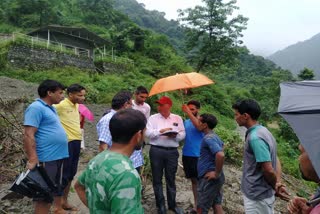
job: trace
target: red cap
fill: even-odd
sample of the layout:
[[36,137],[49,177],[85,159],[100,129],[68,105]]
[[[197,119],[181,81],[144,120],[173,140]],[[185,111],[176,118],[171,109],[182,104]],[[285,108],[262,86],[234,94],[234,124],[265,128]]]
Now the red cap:
[[165,96],[163,96],[158,100],[155,102],[163,105],[164,104],[170,104],[168,105],[172,106],[172,101],[169,97]]

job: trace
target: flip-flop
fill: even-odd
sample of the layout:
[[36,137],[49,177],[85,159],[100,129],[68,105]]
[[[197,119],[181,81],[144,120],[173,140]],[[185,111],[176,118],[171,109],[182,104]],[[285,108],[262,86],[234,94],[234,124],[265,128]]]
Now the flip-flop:
[[69,211],[79,211],[81,210],[76,207],[77,206],[70,205],[68,206],[62,206],[63,209]]

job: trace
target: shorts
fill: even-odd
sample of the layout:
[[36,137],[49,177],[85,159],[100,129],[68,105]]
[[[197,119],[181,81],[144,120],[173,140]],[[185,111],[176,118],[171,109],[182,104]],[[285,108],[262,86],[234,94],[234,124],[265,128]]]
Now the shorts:
[[[54,197],[61,196],[63,195],[63,191],[65,187],[63,180],[63,163],[65,159],[61,159],[59,160],[44,162],[40,162],[40,166],[42,166],[45,170],[48,176],[56,187],[52,192],[52,193]],[[35,198],[32,200],[37,201],[42,201],[42,199],[37,199]]]
[[63,167],[63,180],[68,183],[73,180],[73,179],[77,172],[78,165],[80,153],[81,145],[81,140],[73,140],[68,143],[69,155],[69,157],[65,159]]
[[203,177],[198,180],[198,208],[200,208],[203,214],[204,213],[208,213],[209,209],[215,205],[221,205],[223,196],[222,189],[222,187],[225,181],[225,178],[223,172],[222,172],[219,177],[219,178],[212,180],[208,180],[204,178]]
[[273,214],[274,212],[275,195],[268,198],[260,200],[252,200],[243,195],[245,211],[246,214],[256,214],[260,213],[269,214]]
[[186,178],[197,178],[198,176],[197,167],[198,161],[198,157],[182,156],[183,166],[184,171],[186,176]]

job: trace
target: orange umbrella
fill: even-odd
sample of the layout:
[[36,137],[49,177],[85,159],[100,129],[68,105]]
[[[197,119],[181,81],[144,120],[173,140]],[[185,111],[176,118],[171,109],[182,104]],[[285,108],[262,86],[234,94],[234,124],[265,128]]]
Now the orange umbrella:
[[206,85],[213,84],[214,82],[204,75],[199,73],[193,72],[189,73],[186,73],[178,74],[170,76],[157,80],[150,90],[149,96],[164,92],[176,90],[180,89],[184,89],[193,88]]

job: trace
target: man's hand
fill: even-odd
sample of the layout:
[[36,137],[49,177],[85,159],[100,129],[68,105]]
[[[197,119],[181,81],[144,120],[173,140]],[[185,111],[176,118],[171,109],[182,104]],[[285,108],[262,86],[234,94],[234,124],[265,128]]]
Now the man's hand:
[[30,170],[34,169],[38,163],[38,161],[28,161],[26,165],[26,168]]
[[184,104],[182,106],[182,111],[186,113],[186,114],[191,113],[190,109],[189,109],[188,105]]
[[109,147],[107,143],[100,141],[99,146],[98,150],[99,148],[99,152],[103,152],[105,150],[109,149]]
[[219,177],[219,173],[218,175],[215,171],[209,171],[211,172],[207,172],[204,177],[205,178],[208,180],[210,180],[217,179]]
[[308,206],[307,206],[306,202],[308,201],[304,198],[298,197],[293,197],[295,198],[291,199],[287,205],[287,209],[290,214],[309,214],[311,212],[312,208]]
[[281,199],[287,201],[291,200],[290,199],[290,195],[287,191],[285,185],[279,182],[277,184],[276,182],[275,191],[276,191],[275,195]]
[[166,136],[170,138],[176,138],[176,137],[178,133],[169,133],[164,136]]
[[172,128],[166,128],[159,130],[160,133],[164,133],[164,132],[172,130]]

